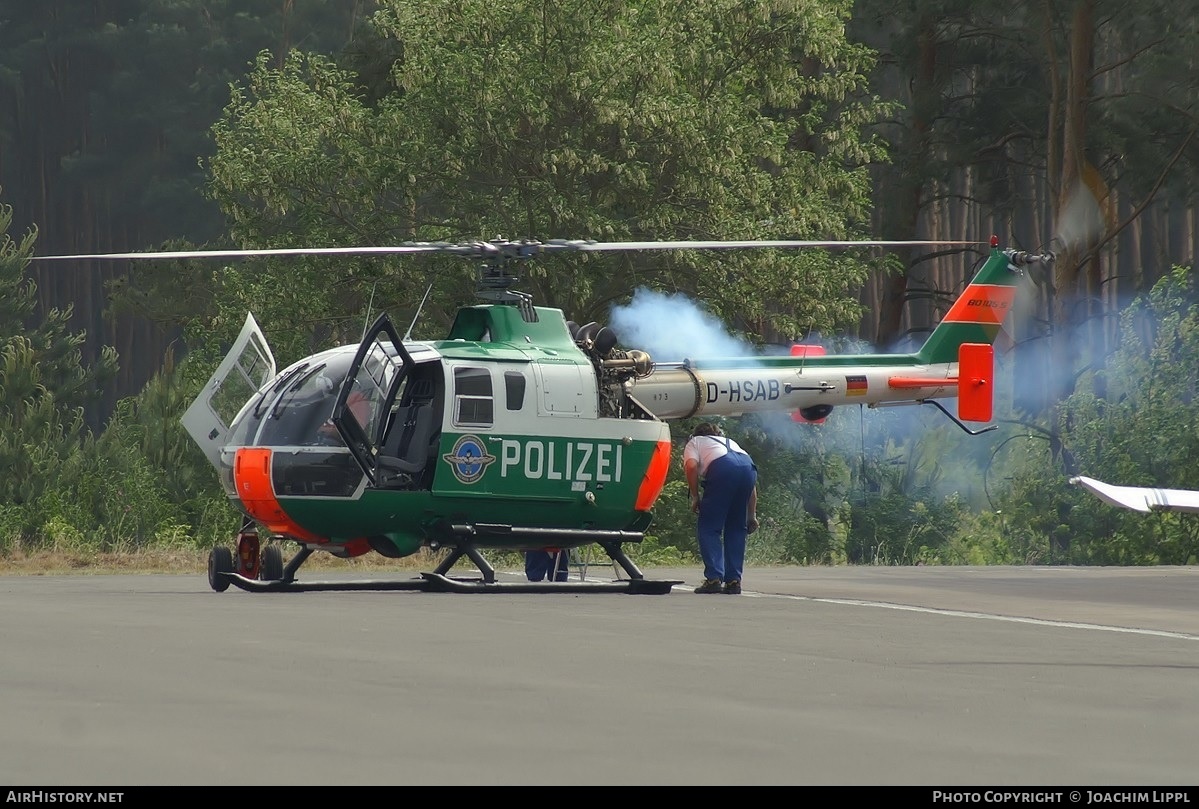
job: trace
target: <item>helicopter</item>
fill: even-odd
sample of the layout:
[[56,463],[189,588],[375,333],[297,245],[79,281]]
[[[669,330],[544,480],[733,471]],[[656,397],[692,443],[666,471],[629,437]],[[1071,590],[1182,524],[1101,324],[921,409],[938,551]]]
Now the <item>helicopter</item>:
[[[753,413],[789,411],[796,422],[821,423],[837,405],[933,404],[968,433],[979,434],[962,423],[992,419],[993,344],[1010,310],[1026,266],[1054,261],[1054,254],[1002,249],[993,235],[981,266],[918,351],[907,354],[825,354],[819,347],[794,345],[789,355],[656,362],[646,351],[619,346],[619,337],[606,325],[568,321],[562,310],[534,305],[529,294],[516,290],[518,262],[552,252],[833,248],[865,246],[976,245],[980,242],[822,241],[797,240],[600,242],[591,240],[412,242],[391,246],[116,253],[39,258],[82,259],[238,258],[247,256],[448,253],[479,261],[478,304],[461,307],[443,340],[407,340],[385,312],[366,330],[360,343],[332,347],[278,369],[268,341],[251,312],[228,353],[182,417],[182,424],[215,469],[230,502],[245,518],[232,548],[217,544],[208,557],[208,583],[214,591],[348,590],[352,589],[490,592],[499,590],[667,593],[681,580],[648,580],[623,548],[644,539],[672,460],[669,421],[697,417],[737,417]],[[485,551],[568,551],[595,544],[628,575],[615,581],[499,582]],[[297,571],[317,551],[348,559],[371,553],[401,559],[423,549],[448,551],[432,571],[398,581],[303,581]],[[449,575],[463,558],[474,564],[479,576]],[[300,548],[285,564],[281,546],[289,541]],[[957,418],[938,400],[957,398]]]

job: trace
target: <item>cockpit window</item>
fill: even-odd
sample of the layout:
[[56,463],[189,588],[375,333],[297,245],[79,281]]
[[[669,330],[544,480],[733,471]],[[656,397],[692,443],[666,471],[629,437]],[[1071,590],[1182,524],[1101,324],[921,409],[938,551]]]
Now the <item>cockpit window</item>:
[[333,383],[328,376],[322,373],[325,369],[325,364],[320,364],[307,369],[288,384],[282,388],[282,393],[276,398],[271,410],[271,418],[278,418],[285,408],[304,400],[318,399],[326,397],[333,392]]
[[268,407],[277,400],[280,393],[290,388],[295,378],[303,373],[308,367],[309,363],[305,362],[285,370],[268,389],[264,389],[254,406],[254,416],[260,418]]
[[470,367],[458,367],[454,369],[455,423],[462,426],[490,426],[493,422],[493,397],[491,376],[488,368]]
[[344,445],[338,433],[329,422],[337,395],[353,357],[349,352],[331,355],[324,362],[303,362],[284,370],[253,404],[244,409],[232,426],[230,443],[242,445],[275,446],[295,446]]
[[259,440],[260,444],[280,446],[340,443],[336,431],[327,427],[338,388],[327,372],[329,367],[324,364],[317,364],[298,375],[283,389],[269,409]]
[[381,432],[383,416],[382,407],[403,362],[386,351],[386,344],[377,341],[360,366],[345,405],[366,436],[377,439]]
[[526,381],[524,374],[518,371],[505,371],[504,376],[506,395],[506,406],[509,411],[518,411],[522,409],[525,395]]

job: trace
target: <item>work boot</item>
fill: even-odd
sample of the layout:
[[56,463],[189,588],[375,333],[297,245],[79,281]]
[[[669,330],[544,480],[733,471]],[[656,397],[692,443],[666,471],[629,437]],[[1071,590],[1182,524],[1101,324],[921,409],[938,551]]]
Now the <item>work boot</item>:
[[720,579],[706,579],[702,584],[694,589],[694,593],[703,594],[721,593],[722,588],[722,583]]
[[731,580],[723,584],[723,594],[741,594],[741,584],[740,580]]

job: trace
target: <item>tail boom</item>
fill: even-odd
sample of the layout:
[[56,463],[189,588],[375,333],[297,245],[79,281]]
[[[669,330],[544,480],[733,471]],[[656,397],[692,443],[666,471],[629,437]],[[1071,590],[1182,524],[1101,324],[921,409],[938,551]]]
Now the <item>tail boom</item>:
[[[831,356],[771,363],[769,367],[758,366],[753,360],[742,360],[739,366],[717,367],[696,363],[675,367],[657,368],[649,376],[636,381],[632,393],[645,408],[661,419],[676,419],[703,416],[737,417],[748,413],[773,412],[795,412],[814,407],[910,401],[916,398],[956,397],[958,389],[957,367],[949,365],[939,367],[916,365],[911,355],[890,355],[885,364],[817,365],[818,360],[841,359]],[[924,379],[919,397],[908,388],[893,386],[891,381],[901,369],[904,375]]]
[[651,373],[632,382],[630,393],[650,412],[662,420],[702,416],[738,416],[748,413],[778,411],[825,413],[831,407],[848,404],[882,405],[918,402],[932,399],[959,398],[959,416],[966,421],[990,421],[993,407],[993,344],[1014,302],[1022,266],[1037,261],[1053,261],[1052,256],[992,248],[989,258],[916,354],[823,355],[813,347],[801,346],[789,356],[709,359],[655,364]]

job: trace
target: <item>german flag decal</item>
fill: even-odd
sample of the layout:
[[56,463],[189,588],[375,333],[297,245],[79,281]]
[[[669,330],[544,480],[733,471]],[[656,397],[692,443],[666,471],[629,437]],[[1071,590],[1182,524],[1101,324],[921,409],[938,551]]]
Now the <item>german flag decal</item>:
[[865,395],[868,389],[867,376],[846,376],[846,396],[858,396]]

